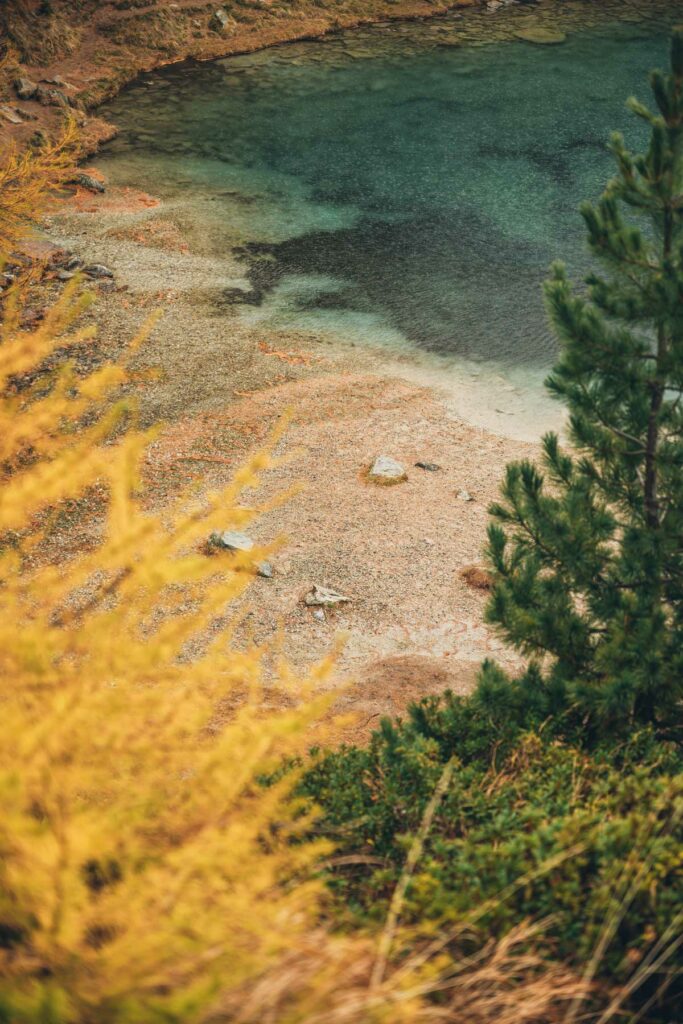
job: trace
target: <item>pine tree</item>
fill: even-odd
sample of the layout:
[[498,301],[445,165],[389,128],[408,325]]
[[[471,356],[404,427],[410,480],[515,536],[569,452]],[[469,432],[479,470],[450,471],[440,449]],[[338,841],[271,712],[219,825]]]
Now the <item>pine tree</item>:
[[683,27],[673,34],[670,74],[655,71],[649,76],[657,112],[632,98],[627,105],[650,129],[649,147],[642,156],[631,153],[618,133],[610,141],[618,170],[596,205],[582,205],[590,250],[604,270],[587,278],[585,290],[572,287],[562,264],[555,264],[544,291],[550,318],[562,345],[559,360],[547,382],[548,389],[569,408],[568,433],[572,451],[563,450],[555,433],[544,436],[542,466],[525,461],[508,465],[502,502],[493,506],[488,552],[496,576],[487,618],[530,660],[526,673],[512,684],[494,665],[485,665],[479,696],[498,710],[520,705],[538,715],[577,712],[585,727],[599,732],[644,723],[670,729],[679,721],[683,691]]

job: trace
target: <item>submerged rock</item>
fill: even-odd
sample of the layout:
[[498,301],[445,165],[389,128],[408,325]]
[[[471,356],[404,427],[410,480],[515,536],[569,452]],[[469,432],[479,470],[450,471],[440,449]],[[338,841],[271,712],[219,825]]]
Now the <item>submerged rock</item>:
[[405,481],[408,477],[405,468],[401,463],[390,457],[381,455],[376,458],[370,468],[368,475],[369,480],[377,483],[386,485],[395,484]]
[[[255,547],[254,541],[247,535],[239,531],[213,532],[209,538],[209,547],[226,550],[236,553],[247,553]],[[257,574],[264,578],[273,578],[273,570],[270,562],[264,561],[256,564]]]
[[530,27],[516,30],[515,33],[516,38],[536,44],[547,45],[555,45],[566,41],[566,34],[557,30],[539,27]]

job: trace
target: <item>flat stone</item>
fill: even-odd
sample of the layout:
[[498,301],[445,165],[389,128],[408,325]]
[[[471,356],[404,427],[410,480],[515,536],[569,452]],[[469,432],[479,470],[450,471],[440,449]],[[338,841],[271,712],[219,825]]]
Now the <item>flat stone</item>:
[[404,466],[394,459],[388,456],[378,456],[374,461],[369,471],[368,478],[372,481],[382,484],[396,484],[407,480],[407,474]]
[[333,607],[337,605],[351,602],[350,598],[331,589],[322,586],[314,585],[311,591],[307,593],[304,599],[304,603],[310,607]]
[[85,267],[84,270],[85,274],[92,278],[114,278],[114,273],[104,265],[94,264]]
[[427,462],[421,461],[415,462],[415,466],[429,472],[438,472],[441,468],[438,464]]
[[38,119],[36,115],[20,107],[12,106],[4,103],[0,109],[5,118],[12,123],[17,124],[25,122],[35,121]]
[[210,542],[215,546],[224,548],[233,551],[248,552],[254,548],[254,541],[247,535],[239,531],[225,531],[211,533]]
[[466,502],[470,502],[475,501],[473,497],[466,489],[462,489],[457,492],[457,497],[458,499]]
[[[211,547],[219,548],[233,552],[249,553],[255,546],[254,541],[247,535],[239,531],[213,532],[208,540]],[[273,578],[273,569],[269,562],[264,561],[256,564],[257,574],[264,578]]]
[[12,124],[22,124],[24,120],[14,109],[6,105],[0,105],[0,115],[7,121]]
[[61,88],[74,88],[71,84],[66,81],[63,77],[59,75],[54,76],[41,79],[41,81],[51,85],[55,85]]
[[538,27],[531,27],[515,30],[515,37],[528,42],[541,45],[555,45],[563,43],[566,39],[565,33],[557,30]]

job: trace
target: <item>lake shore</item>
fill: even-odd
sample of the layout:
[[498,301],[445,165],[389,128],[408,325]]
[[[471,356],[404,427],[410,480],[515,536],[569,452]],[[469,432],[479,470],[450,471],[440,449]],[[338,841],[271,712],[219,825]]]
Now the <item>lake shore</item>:
[[247,5],[222,23],[215,16],[223,10],[219,4],[180,0],[171,6],[153,1],[145,5],[114,3],[83,5],[83,14],[54,15],[54,27],[48,25],[42,54],[38,14],[17,12],[17,39],[9,42],[21,51],[24,39],[29,52],[17,71],[23,78],[51,84],[64,99],[45,97],[44,103],[32,98],[18,104],[22,115],[16,120],[0,117],[0,157],[7,146],[24,146],[37,129],[58,133],[66,105],[70,105],[78,118],[84,153],[94,153],[102,143],[116,134],[116,126],[98,116],[97,107],[120,91],[141,73],[186,60],[206,61],[253,52],[297,41],[321,38],[331,32],[390,22],[430,19],[458,9],[486,6],[486,0],[341,0],[328,10],[309,0],[299,3],[296,9],[271,8],[270,3]]
[[[283,545],[272,557],[274,579],[256,579],[249,593],[249,628],[257,642],[273,642],[282,629],[283,651],[296,670],[326,656],[339,632],[346,636],[335,677],[354,680],[339,704],[359,713],[353,730],[372,728],[380,715],[400,713],[409,701],[447,687],[462,692],[472,687],[481,659],[493,656],[512,666],[516,660],[482,623],[487,591],[471,586],[460,574],[481,559],[490,502],[496,498],[506,461],[535,455],[537,445],[469,424],[456,414],[447,390],[421,379],[414,360],[390,358],[374,349],[330,344],[303,333],[274,339],[240,325],[236,316],[219,305],[220,290],[234,284],[235,267],[228,256],[221,260],[194,252],[184,233],[182,212],[148,194],[113,187],[104,196],[77,196],[53,224],[50,235],[87,262],[105,263],[115,274],[115,285],[101,289],[92,318],[99,328],[99,357],[115,356],[155,308],[164,313],[135,365],[145,380],[135,390],[142,426],[163,424],[147,460],[146,481],[150,501],[158,507],[188,482],[196,483],[201,493],[227,481],[249,454],[265,443],[272,428],[286,414],[292,418],[278,452],[288,459],[268,477],[255,500],[265,503],[299,483],[304,487],[282,507],[263,515],[253,532],[255,542],[269,544],[283,536]],[[391,488],[368,483],[364,471],[378,454],[387,454],[405,464],[409,480]],[[315,584],[331,587],[353,600],[317,619],[301,598]],[[417,461],[439,466],[434,472],[417,467]]]

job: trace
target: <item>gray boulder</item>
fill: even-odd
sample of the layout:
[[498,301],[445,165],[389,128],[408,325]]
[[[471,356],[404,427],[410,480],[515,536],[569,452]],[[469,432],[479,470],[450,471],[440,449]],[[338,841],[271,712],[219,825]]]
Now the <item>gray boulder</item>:
[[34,97],[38,88],[37,84],[25,77],[18,77],[14,82],[14,86],[17,96],[22,100],[29,100]]
[[209,23],[209,30],[218,33],[224,33],[231,23],[231,19],[224,9],[217,9],[211,17]]
[[35,98],[44,106],[58,106],[67,107],[71,106],[71,102],[64,92],[58,89],[48,88],[42,85],[36,87]]

